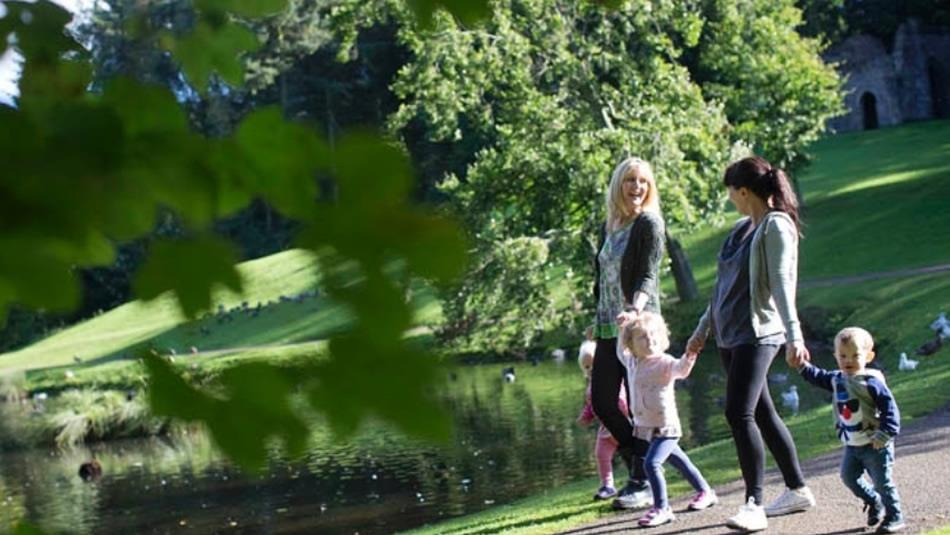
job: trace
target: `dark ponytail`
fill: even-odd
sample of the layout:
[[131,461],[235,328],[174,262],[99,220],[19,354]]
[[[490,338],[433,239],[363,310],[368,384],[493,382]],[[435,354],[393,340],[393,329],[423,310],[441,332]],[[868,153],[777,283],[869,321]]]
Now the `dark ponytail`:
[[801,226],[797,198],[792,188],[788,177],[784,171],[774,167],[766,160],[757,156],[745,158],[733,163],[727,168],[723,179],[724,185],[733,187],[737,189],[744,187],[766,202],[771,209],[784,212],[791,218],[798,230]]

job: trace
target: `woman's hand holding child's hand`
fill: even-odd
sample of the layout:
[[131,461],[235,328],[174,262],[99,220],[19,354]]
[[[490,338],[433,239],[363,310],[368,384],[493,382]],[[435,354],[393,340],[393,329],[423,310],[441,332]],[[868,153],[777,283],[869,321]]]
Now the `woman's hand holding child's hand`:
[[638,316],[638,312],[635,309],[630,311],[625,311],[618,314],[616,318],[617,325],[622,327],[629,322],[633,320]]
[[887,446],[887,442],[881,440],[877,438],[872,438],[872,443],[871,441],[872,446],[875,450],[879,450],[884,448]]
[[692,335],[689,339],[686,346],[686,356],[692,355],[692,358],[696,358],[703,348],[705,343],[705,336],[697,332]]
[[800,355],[796,354],[792,354],[786,353],[786,359],[787,363],[791,368],[795,369],[799,369],[805,365],[805,361]]
[[801,368],[806,362],[810,362],[811,358],[808,350],[802,341],[791,341],[787,343],[786,350],[786,361],[789,366],[796,369]]

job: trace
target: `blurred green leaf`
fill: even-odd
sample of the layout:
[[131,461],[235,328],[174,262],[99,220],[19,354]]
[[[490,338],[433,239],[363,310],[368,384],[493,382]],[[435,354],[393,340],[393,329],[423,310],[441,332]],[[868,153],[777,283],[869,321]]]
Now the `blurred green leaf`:
[[0,256],[0,282],[0,286],[13,290],[13,295],[9,301],[37,308],[64,311],[71,310],[79,301],[79,285],[71,270],[72,266],[43,249],[30,246],[30,242],[7,236],[0,239],[0,245],[7,253]]
[[121,121],[125,135],[130,137],[143,136],[154,136],[158,134],[179,135],[188,128],[186,115],[167,89],[159,86],[142,84],[126,77],[117,77],[106,81],[102,93],[101,102],[115,111]]
[[317,192],[315,174],[318,168],[327,166],[328,150],[324,143],[310,128],[287,121],[278,107],[270,107],[256,111],[242,122],[233,140],[241,152],[241,162],[245,167],[247,186],[259,193],[284,213],[292,217],[308,219],[314,211]]
[[[330,349],[334,356],[331,360],[318,366],[315,373],[318,381],[307,390],[313,407],[325,413],[333,430],[344,437],[351,435],[366,417],[375,416],[391,422],[410,435],[430,440],[445,441],[450,437],[451,420],[433,395],[438,379],[438,360],[431,354],[380,341],[370,325],[351,334],[331,341]],[[353,385],[360,385],[360,403],[338,403],[342,399],[349,399]]]
[[224,80],[234,85],[240,84],[243,79],[243,68],[240,58],[241,54],[255,49],[260,45],[253,32],[234,23],[226,23],[217,28],[210,25],[207,19],[202,17],[190,33],[182,37],[178,37],[169,32],[164,33],[161,39],[162,46],[171,53],[182,66],[188,77],[196,86],[203,87],[207,85],[211,72],[217,73]]
[[151,354],[144,354],[143,359],[150,378],[150,382],[148,391],[150,406],[155,415],[173,417],[186,421],[208,421],[215,412],[213,406],[216,400],[192,387],[162,358]]
[[24,66],[23,74],[19,82],[21,97],[19,98],[20,108],[24,109],[26,104],[36,101],[47,104],[57,99],[77,99],[85,96],[92,77],[91,67],[87,63],[78,61],[65,61],[51,64],[35,63],[28,61]]
[[380,222],[381,227],[391,232],[389,239],[395,247],[408,261],[413,272],[422,276],[447,281],[454,279],[462,272],[467,257],[466,242],[460,229],[456,223],[446,218],[414,212],[407,212]]
[[58,62],[62,54],[68,50],[79,48],[77,44],[65,34],[65,27],[72,18],[72,14],[63,8],[49,1],[43,0],[36,3],[18,2],[4,2],[7,13],[0,21],[0,35],[5,39],[9,33],[17,33],[17,46],[29,60],[28,65],[50,65]]
[[210,396],[192,387],[162,358],[154,355],[146,355],[145,362],[151,378],[149,393],[152,408],[156,415],[173,417],[189,421],[202,421],[207,424],[216,442],[229,457],[246,469],[259,471],[266,463],[268,443],[275,437],[282,438],[291,455],[298,455],[303,452],[306,444],[307,428],[290,407],[289,398],[297,381],[294,374],[266,363],[251,363],[238,365],[225,371],[219,381],[225,397],[219,398]]
[[199,312],[210,308],[212,289],[215,284],[221,284],[239,294],[242,290],[242,280],[234,266],[237,261],[237,255],[231,243],[210,236],[194,239],[175,241],[158,241],[153,243],[148,259],[135,278],[134,287],[137,295],[145,299],[154,299],[169,290],[174,292],[185,314],[193,319]]
[[45,535],[45,532],[25,521],[20,522],[12,532],[11,535]]
[[376,210],[380,204],[397,204],[406,202],[413,180],[413,173],[406,153],[372,133],[364,131],[347,134],[340,140],[332,155],[332,172],[338,181],[338,201],[354,209],[369,212]]

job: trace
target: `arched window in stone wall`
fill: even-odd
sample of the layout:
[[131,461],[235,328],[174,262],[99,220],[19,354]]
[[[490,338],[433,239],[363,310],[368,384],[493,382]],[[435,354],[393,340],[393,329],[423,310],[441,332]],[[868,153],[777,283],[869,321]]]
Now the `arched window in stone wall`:
[[935,58],[931,57],[928,60],[928,74],[932,106],[932,115],[936,118],[946,118],[950,117],[950,75],[949,77],[947,71]]
[[873,93],[869,92],[864,92],[860,98],[863,122],[863,129],[868,130],[878,128],[879,124],[877,106],[877,99]]

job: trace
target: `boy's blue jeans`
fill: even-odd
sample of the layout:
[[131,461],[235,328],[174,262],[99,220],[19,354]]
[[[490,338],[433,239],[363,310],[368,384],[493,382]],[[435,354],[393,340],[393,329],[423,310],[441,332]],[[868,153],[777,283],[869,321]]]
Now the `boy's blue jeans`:
[[[846,446],[840,472],[841,478],[845,484],[853,493],[867,504],[873,504],[880,500],[884,506],[886,519],[902,519],[902,515],[899,495],[893,481],[894,447],[893,441],[884,448],[877,450],[870,445],[862,446]],[[873,483],[873,489],[862,476],[866,470]]]

